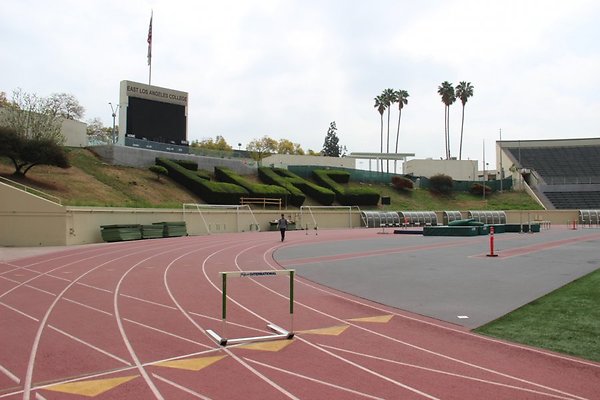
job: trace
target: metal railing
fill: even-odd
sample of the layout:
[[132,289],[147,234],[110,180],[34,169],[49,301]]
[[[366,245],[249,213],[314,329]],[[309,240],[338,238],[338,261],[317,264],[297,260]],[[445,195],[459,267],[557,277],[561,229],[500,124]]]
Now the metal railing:
[[44,199],[50,201],[59,205],[62,205],[62,200],[58,197],[49,194],[39,190],[9,179],[4,177],[0,177],[0,181],[1,181],[7,184],[25,192],[35,195]]

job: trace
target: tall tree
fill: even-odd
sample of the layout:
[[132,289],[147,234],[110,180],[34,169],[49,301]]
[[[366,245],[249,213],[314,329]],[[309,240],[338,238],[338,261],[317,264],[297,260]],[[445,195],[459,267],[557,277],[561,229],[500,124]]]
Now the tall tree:
[[247,151],[251,152],[251,157],[258,162],[259,166],[262,160],[262,159],[277,151],[277,141],[266,135],[259,139],[254,139],[247,144],[246,149]]
[[[383,153],[383,115],[385,111],[386,108],[384,99],[383,99],[382,95],[381,95],[374,97],[375,104],[374,106],[380,114],[380,129],[381,133],[380,138],[380,153]],[[381,170],[383,173],[383,162],[381,159]]]
[[55,116],[61,117],[65,119],[80,120],[83,118],[85,111],[84,107],[80,105],[79,101],[75,97],[74,95],[65,93],[52,93],[46,100],[46,106],[49,112],[50,112]]
[[340,157],[342,154],[342,146],[339,145],[339,139],[337,135],[337,129],[335,121],[332,121],[328,129],[327,134],[325,138],[323,148],[321,152],[323,156],[334,157]]
[[450,147],[449,124],[449,109],[451,104],[453,104],[456,99],[454,88],[448,81],[444,81],[438,88],[438,94],[441,94],[442,101],[445,105],[445,132],[446,154],[446,159],[450,159]]
[[288,139],[280,139],[277,145],[277,153],[280,154],[300,155],[304,155],[304,151],[299,143],[294,143]]
[[465,106],[469,98],[473,96],[473,92],[474,88],[470,82],[460,81],[456,88],[456,97],[460,99],[462,104],[461,130],[459,152],[459,160],[463,159],[462,158],[463,130],[464,126],[464,114]]
[[[395,153],[398,154],[398,148],[399,136],[401,116],[403,108],[408,102],[409,93],[405,90],[399,90],[395,92],[396,100],[398,104],[399,111],[397,131],[395,149]],[[394,174],[396,171],[396,160],[394,160]]]
[[204,139],[201,141],[195,141],[192,143],[192,147],[196,147],[210,150],[225,151],[231,151],[233,150],[232,146],[228,144],[224,137],[221,135],[216,135],[214,141],[212,138]]
[[[387,119],[387,143],[386,152],[389,153],[390,131],[390,115],[391,105],[396,102],[396,93],[393,89],[389,88],[383,90],[382,95],[381,95],[384,101],[384,103],[388,112]],[[389,159],[387,159],[386,162],[387,167],[386,172],[390,173],[389,172]]]
[[66,168],[70,167],[68,157],[63,147],[50,138],[31,138],[21,135],[12,128],[0,127],[0,156],[5,156],[11,160],[15,168],[14,176],[25,177],[26,173],[33,167],[37,165],[48,165]]
[[60,116],[56,115],[52,110],[48,108],[48,102],[45,98],[39,97],[35,94],[27,93],[20,89],[13,90],[11,101],[4,107],[6,111],[3,123],[6,126],[15,130],[17,134],[25,138],[34,139],[50,139],[59,144],[64,143],[64,137],[61,133],[61,123]]

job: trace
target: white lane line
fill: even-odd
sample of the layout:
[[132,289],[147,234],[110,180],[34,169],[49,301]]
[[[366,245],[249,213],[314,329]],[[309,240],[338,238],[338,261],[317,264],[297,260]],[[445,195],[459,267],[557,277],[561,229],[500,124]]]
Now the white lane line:
[[[145,369],[146,364],[141,363],[134,349],[125,332],[118,303],[120,295],[119,291],[124,280],[130,272],[143,263],[156,257],[161,256],[176,251],[178,252],[187,251],[187,248],[194,247],[195,249],[185,254],[200,251],[206,249],[196,249],[197,245],[193,243],[190,244],[186,242],[185,245],[173,245],[171,249],[156,253],[146,258],[139,261],[133,265],[126,271],[122,275],[115,288],[113,298],[114,315],[123,341],[131,356],[139,372],[153,393],[156,398],[160,400],[164,399],[162,395],[150,377]],[[175,258],[179,259],[180,257]]]
[[[582,400],[587,400],[585,398],[547,386],[530,381],[489,368],[485,367],[447,355],[391,337],[345,320],[316,309],[300,302],[294,302],[297,304],[322,315],[372,334],[423,352],[452,361],[474,368],[521,382],[544,389]],[[287,298],[287,297],[260,283],[256,282],[259,285],[283,298]],[[264,259],[272,269],[278,269],[269,263],[264,255]],[[265,254],[272,249],[269,249]]]
[[178,389],[195,397],[205,400],[212,400],[211,398],[198,393],[186,387],[180,385],[161,376],[155,373],[152,373],[152,376],[161,381]]
[[0,363],[0,372],[1,372],[14,382],[18,384],[20,384],[21,380],[9,370],[2,365]]
[[383,398],[377,397],[338,385],[320,380],[304,375],[293,372],[273,366],[247,358],[244,359],[249,362],[286,374],[310,381],[315,383],[334,388],[338,390],[350,393],[371,399],[378,400],[384,400]]
[[[32,285],[26,284],[28,285],[24,285],[24,287],[44,293],[52,296],[56,296],[57,295],[53,293],[36,287]],[[19,284],[20,282],[16,280],[12,279],[2,276],[0,276],[0,279],[2,279],[10,282]]]
[[100,353],[112,358],[117,361],[121,363],[126,365],[131,366],[131,363],[123,359],[88,342],[74,336],[52,325],[49,325],[49,329],[50,328],[59,333],[69,338],[74,341],[78,342],[95,350]]
[[[417,389],[399,382],[381,374],[375,372],[363,366],[344,358],[329,351],[319,347],[300,337],[298,337],[299,340],[318,350],[327,354],[341,361],[351,365],[361,370],[393,384],[432,400],[439,400],[438,398],[421,391]],[[243,305],[232,298],[229,300],[234,303],[251,314],[264,321],[269,324],[271,322],[269,321]],[[242,270],[238,262],[240,255],[261,245],[260,244],[248,247],[236,254],[234,261],[236,268],[241,271]],[[277,295],[287,299],[287,296],[282,295],[264,285],[253,278],[250,279],[258,285]],[[210,283],[219,290],[214,283]]]
[[[169,287],[167,276],[171,267],[176,261],[197,251],[195,250],[181,255],[170,262],[164,272],[163,277],[164,286],[173,302],[184,316],[202,333],[211,340],[208,334],[183,308],[175,298]],[[222,350],[247,369],[272,387],[287,397],[294,400],[299,400],[298,398],[280,386],[275,382],[266,377],[224,346]],[[206,265],[207,260],[215,255],[229,249],[226,247],[222,247],[221,249],[212,253],[205,258],[202,264],[202,271],[206,279],[215,289],[219,290],[207,276]]]
[[65,298],[63,298],[63,300],[80,306],[87,309],[104,314],[112,317],[112,313],[103,310],[71,299]]
[[175,338],[194,344],[205,348],[212,349],[213,347],[181,336],[165,331],[161,329],[157,328],[126,318],[123,319],[123,320],[130,323],[143,327],[147,329],[155,331]]
[[173,310],[177,310],[177,308],[172,306],[163,304],[148,300],[128,295],[124,294],[121,293],[120,296],[142,302],[161,307]]
[[[94,379],[134,370],[138,367],[134,366],[131,366],[129,367],[117,368],[102,372],[79,376],[76,378],[72,378],[64,380],[57,380],[50,383],[46,383],[32,388],[32,390],[41,390],[56,385],[76,382]],[[158,360],[149,362],[143,364],[144,367],[149,367],[155,364],[198,356],[203,356],[207,354],[218,352],[221,350],[215,347],[215,349],[207,350]],[[24,393],[24,390],[20,390],[13,392],[7,393],[0,395],[0,399],[17,395]]]
[[119,292],[124,280],[130,272],[143,263],[156,257],[164,255],[174,251],[183,251],[183,249],[191,245],[179,246],[175,248],[156,253],[139,261],[133,265],[126,271],[123,273],[116,286],[114,292],[113,300],[114,314],[121,337],[134,363],[138,370],[156,398],[160,400],[164,400],[164,398],[152,380],[139,359],[125,331],[120,313],[118,302],[119,298]]
[[36,322],[39,322],[39,319],[38,319],[23,312],[3,302],[0,302],[0,306],[1,305],[23,316]]
[[[147,251],[147,249],[143,249],[136,252],[129,252],[126,254],[106,261],[88,270],[66,286],[57,296],[49,307],[40,323],[33,342],[27,368],[23,396],[23,400],[30,400],[32,381],[34,365],[42,334],[51,313],[58,302],[65,293],[79,280],[103,266],[110,263],[130,256],[139,253]],[[55,268],[52,272],[58,269],[66,267],[64,266]],[[1,295],[0,298],[10,292],[8,291]],[[126,251],[128,249],[122,249]]]
[[302,279],[298,279],[298,283],[328,294],[348,301],[360,305],[379,311],[381,311],[405,319],[427,325],[444,330],[463,335],[476,339],[519,349],[544,355],[550,357],[577,363],[593,367],[600,368],[600,363],[579,359],[542,350],[513,343],[504,341],[490,337],[476,334],[469,331],[461,330],[399,313],[389,308],[383,308],[341,295],[313,285],[307,282]]
[[[573,362],[593,367],[600,368],[600,363],[580,359],[517,344],[500,340],[494,338],[476,334],[465,330],[461,330],[437,323],[412,316],[403,314],[391,309],[394,307],[386,308],[380,307],[373,304],[369,304],[357,299],[348,297],[326,288],[318,287],[303,279],[297,275],[299,284],[309,287],[316,290],[345,300],[357,304],[376,310],[392,314],[401,318],[427,325],[444,330],[468,336],[476,339],[532,352],[555,358]],[[279,247],[278,245],[267,250],[263,256],[264,261],[272,268],[276,269],[283,268],[273,257],[273,250]],[[267,259],[267,253],[271,256],[271,261]],[[276,267],[271,264],[272,261],[278,265]]]
[[445,371],[402,362],[362,353],[323,344],[317,344],[320,346],[337,351],[351,354],[380,361],[422,370],[435,373],[464,379],[492,385],[504,387],[512,389],[560,399],[571,400],[573,397],[565,397],[549,393],[502,383],[455,373]]

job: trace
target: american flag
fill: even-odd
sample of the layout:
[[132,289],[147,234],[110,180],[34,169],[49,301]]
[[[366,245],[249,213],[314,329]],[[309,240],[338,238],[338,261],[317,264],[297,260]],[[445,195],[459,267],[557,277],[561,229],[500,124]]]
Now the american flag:
[[147,52],[148,65],[151,65],[152,51],[152,23],[153,13],[152,11],[149,26],[147,41],[148,45],[148,54]]

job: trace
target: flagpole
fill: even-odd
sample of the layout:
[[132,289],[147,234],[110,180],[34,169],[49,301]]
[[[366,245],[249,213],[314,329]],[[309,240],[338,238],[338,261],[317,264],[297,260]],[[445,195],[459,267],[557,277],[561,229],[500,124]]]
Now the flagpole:
[[152,65],[152,30],[153,14],[153,10],[151,10],[151,16],[149,26],[147,41],[148,45],[148,51],[147,58],[148,56],[149,76],[149,85],[151,85]]

